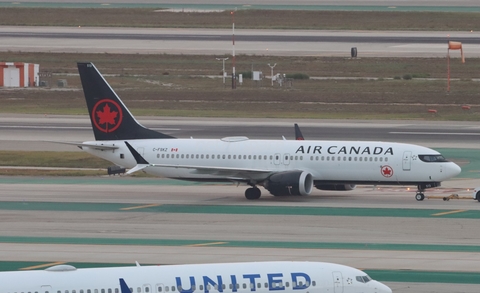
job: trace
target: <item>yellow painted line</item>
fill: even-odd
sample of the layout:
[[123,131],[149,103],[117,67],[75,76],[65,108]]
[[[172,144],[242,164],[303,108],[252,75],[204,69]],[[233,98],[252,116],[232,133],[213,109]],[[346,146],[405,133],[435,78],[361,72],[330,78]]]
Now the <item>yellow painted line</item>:
[[468,211],[466,210],[454,210],[452,211],[444,212],[433,214],[431,215],[434,216],[440,216],[445,215],[458,213]]
[[218,245],[225,244],[229,242],[212,242],[210,243],[201,243],[197,244],[187,245],[185,246],[192,247],[199,247],[203,246]]
[[148,204],[150,205],[134,206],[135,207],[122,208],[119,210],[130,210],[139,209],[153,207],[159,206],[162,204]]
[[67,262],[54,262],[52,263],[48,263],[40,265],[32,266],[19,269],[21,270],[31,270],[41,268],[53,266],[58,265],[64,264]]

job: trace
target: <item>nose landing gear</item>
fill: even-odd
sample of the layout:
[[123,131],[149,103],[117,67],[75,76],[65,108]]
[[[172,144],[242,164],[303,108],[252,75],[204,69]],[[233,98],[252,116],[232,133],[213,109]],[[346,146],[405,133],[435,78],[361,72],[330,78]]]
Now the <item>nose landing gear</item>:
[[418,201],[423,201],[425,197],[424,193],[422,192],[424,191],[419,191],[421,190],[417,191],[416,196],[415,194],[415,199]]

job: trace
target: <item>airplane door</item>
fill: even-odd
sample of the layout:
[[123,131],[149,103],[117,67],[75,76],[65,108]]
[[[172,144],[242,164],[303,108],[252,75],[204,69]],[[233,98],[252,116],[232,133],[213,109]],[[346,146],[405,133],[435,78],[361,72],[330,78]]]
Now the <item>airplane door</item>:
[[343,282],[342,273],[337,271],[333,272],[332,272],[334,284],[334,293],[343,293]]
[[411,169],[411,151],[405,151],[403,155],[403,157],[402,166],[404,171],[410,171]]
[[279,165],[280,163],[280,156],[282,156],[278,153],[277,152],[274,156],[274,163],[275,165]]
[[290,157],[288,153],[284,154],[284,162],[283,160],[284,165],[289,165],[290,159],[289,159]]

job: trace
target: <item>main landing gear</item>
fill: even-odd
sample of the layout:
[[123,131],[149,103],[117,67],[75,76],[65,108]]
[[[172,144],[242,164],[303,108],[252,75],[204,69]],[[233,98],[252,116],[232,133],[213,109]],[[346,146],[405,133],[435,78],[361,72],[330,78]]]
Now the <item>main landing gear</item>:
[[254,186],[247,189],[246,189],[245,193],[245,197],[250,200],[260,199],[261,193],[260,189],[255,186]]

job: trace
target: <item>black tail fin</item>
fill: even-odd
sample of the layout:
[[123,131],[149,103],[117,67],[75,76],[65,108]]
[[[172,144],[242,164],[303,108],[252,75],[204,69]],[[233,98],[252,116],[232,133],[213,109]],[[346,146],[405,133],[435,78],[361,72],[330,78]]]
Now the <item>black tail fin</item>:
[[80,76],[94,134],[96,140],[116,140],[139,139],[151,139],[174,138],[174,137],[148,129],[140,124],[136,120],[113,90],[93,64],[88,62],[86,63],[77,63]]

